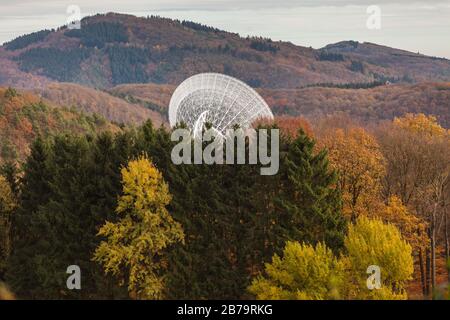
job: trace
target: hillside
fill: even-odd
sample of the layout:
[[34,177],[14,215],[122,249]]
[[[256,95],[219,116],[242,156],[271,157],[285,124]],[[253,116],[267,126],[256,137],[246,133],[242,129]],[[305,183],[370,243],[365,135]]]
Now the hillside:
[[430,81],[450,81],[450,61],[367,43],[345,42],[336,44],[317,50],[262,38],[243,38],[238,35],[195,23],[155,17],[141,18],[129,15],[112,14],[98,15],[82,19],[81,30],[69,30],[63,27],[57,30],[45,30],[20,37],[3,45],[0,50],[0,75],[8,73],[8,77],[0,76],[0,83],[30,87],[42,86],[48,81],[71,82],[97,88],[108,88],[125,83],[152,83],[176,85],[189,76],[201,72],[213,71],[232,75],[255,87],[275,89],[291,89],[319,83],[365,83],[375,81],[407,82]]
[[67,108],[53,106],[32,93],[24,91],[17,91],[13,89],[0,88],[0,163],[6,160],[20,159],[23,160],[28,153],[30,143],[38,136],[47,136],[60,133],[72,133],[76,134],[89,133],[94,133],[105,131],[117,132],[120,128],[110,123],[103,118],[97,115],[89,116]]
[[271,107],[274,114],[290,115],[294,116],[301,115],[309,118],[313,118],[342,113],[365,122],[370,122],[382,120],[391,120],[395,117],[403,116],[407,113],[421,113],[435,115],[442,126],[450,128],[450,83],[422,83],[411,85],[388,85],[365,89],[348,89],[317,87],[294,90],[261,90],[262,95]]
[[160,114],[140,105],[129,103],[122,99],[112,96],[105,92],[97,90],[71,83],[51,83],[45,88],[34,90],[42,97],[58,105],[62,105],[71,106],[79,110],[89,114],[98,114],[104,117],[108,120],[118,123],[131,124],[140,124],[151,118],[155,126],[160,126],[163,120]]
[[[384,120],[389,120],[407,113],[420,113],[436,115],[441,125],[450,128],[450,83],[423,83],[412,85],[386,85],[363,89],[351,89],[320,87],[314,87],[298,89],[258,89],[259,92],[268,103],[275,115],[282,115],[301,116],[312,119],[335,114],[345,114],[364,122]],[[161,110],[162,116],[166,115],[171,95],[176,87],[171,85],[137,84],[133,85],[129,84],[115,87],[110,90],[111,94],[141,105],[156,105],[155,110]]]
[[[356,70],[359,69],[363,70],[368,65],[379,69],[386,77],[395,79],[401,75],[403,82],[443,81],[449,81],[448,65],[449,60],[443,58],[426,56],[419,53],[415,53],[379,45],[372,43],[360,43],[353,41],[345,41],[326,46],[322,50],[330,53],[343,56],[354,61],[352,68]],[[362,61],[362,66],[358,65],[357,61]]]
[[[167,109],[171,95],[176,86],[189,76],[201,72],[213,71],[232,75],[257,88],[277,115],[298,115],[313,118],[331,114],[344,113],[364,121],[391,119],[409,112],[420,112],[437,115],[442,125],[449,127],[450,121],[448,113],[450,92],[446,83],[450,81],[450,61],[374,44],[349,41],[332,44],[318,50],[260,38],[243,38],[238,35],[195,23],[155,17],[141,18],[129,15],[111,13],[84,18],[81,30],[69,30],[64,27],[54,30],[43,30],[14,39],[0,47],[0,84],[29,89],[57,105],[71,106],[89,114],[96,113],[115,123],[139,124],[148,119],[158,126],[167,122]],[[393,85],[384,85],[388,81]]]

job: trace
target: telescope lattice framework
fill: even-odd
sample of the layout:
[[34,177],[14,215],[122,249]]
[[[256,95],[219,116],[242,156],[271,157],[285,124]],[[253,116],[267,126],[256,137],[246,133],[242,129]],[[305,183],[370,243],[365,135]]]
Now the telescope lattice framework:
[[169,108],[169,120],[171,127],[184,122],[195,136],[197,132],[202,130],[205,123],[211,124],[213,129],[217,130],[220,134],[225,135],[227,129],[234,128],[236,124],[243,129],[250,127],[254,121],[264,118],[269,119],[273,119],[273,115],[267,104],[257,92],[245,83],[239,80],[229,76],[217,73],[201,73],[188,78],[179,85],[171,97]]

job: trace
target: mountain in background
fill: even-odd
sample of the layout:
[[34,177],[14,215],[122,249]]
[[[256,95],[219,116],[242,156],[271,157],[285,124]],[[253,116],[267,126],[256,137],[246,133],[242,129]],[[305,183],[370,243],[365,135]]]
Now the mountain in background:
[[444,126],[449,126],[449,96],[450,64],[449,60],[368,43],[349,41],[332,44],[318,50],[263,38],[243,38],[238,35],[193,22],[154,17],[141,18],[129,15],[111,13],[83,18],[79,31],[62,27],[57,30],[43,30],[16,38],[0,47],[0,84],[29,89],[57,105],[74,106],[85,112],[97,113],[114,122],[138,124],[149,118],[157,125],[167,122],[167,109],[170,96],[176,86],[189,76],[202,72],[219,72],[233,76],[258,89],[276,114],[301,115],[307,117],[315,117],[337,113],[344,113],[365,121],[388,119],[409,112],[420,112],[436,115]]
[[70,30],[64,27],[57,30],[44,30],[20,37],[4,45],[0,50],[1,74],[7,74],[3,69],[9,69],[8,79],[0,76],[0,81],[7,82],[16,67],[16,78],[29,77],[30,83],[51,81],[72,82],[96,88],[107,88],[124,83],[139,83],[178,84],[189,76],[202,72],[219,72],[239,78],[254,87],[275,88],[296,88],[319,83],[357,83],[389,80],[393,82],[450,81],[450,61],[368,43],[349,41],[331,45],[317,50],[262,38],[243,38],[238,35],[195,23],[155,17],[144,18],[112,13],[105,15],[98,15],[82,19],[80,30]]

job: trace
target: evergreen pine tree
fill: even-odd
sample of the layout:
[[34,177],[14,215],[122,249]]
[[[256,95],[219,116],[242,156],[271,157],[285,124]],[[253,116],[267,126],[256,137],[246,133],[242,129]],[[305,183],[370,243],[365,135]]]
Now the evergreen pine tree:
[[280,220],[284,235],[284,240],[303,241],[312,244],[323,242],[333,249],[338,249],[342,246],[346,225],[345,220],[342,215],[342,207],[340,191],[336,187],[337,177],[335,172],[330,170],[325,149],[315,153],[315,142],[302,131],[298,136],[289,146],[288,152],[283,161],[283,173],[282,191],[277,201],[281,215]]
[[36,255],[40,248],[47,248],[46,243],[41,237],[45,231],[42,229],[37,216],[39,207],[47,202],[52,193],[50,185],[52,175],[49,165],[49,148],[47,143],[39,137],[31,147],[31,151],[24,168],[24,175],[22,179],[20,198],[18,207],[12,218],[12,252],[7,264],[7,271],[6,278],[13,291],[20,297],[32,298],[34,297],[39,298],[34,293],[39,284],[39,280],[36,274],[38,261],[39,259]]

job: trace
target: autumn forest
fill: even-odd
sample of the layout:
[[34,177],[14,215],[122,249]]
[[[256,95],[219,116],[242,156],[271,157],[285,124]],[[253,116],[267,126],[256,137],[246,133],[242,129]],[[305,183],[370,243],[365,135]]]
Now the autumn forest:
[[[450,299],[450,61],[373,44],[346,41],[315,49],[260,37],[245,37],[191,21],[108,13],[82,18],[80,29],[61,28],[42,30],[15,38],[0,46],[0,299],[63,299],[212,300],[440,300]],[[186,124],[169,125],[169,103],[174,90],[184,79],[204,71],[235,76],[261,95],[275,118],[252,123],[254,130],[279,129],[279,171],[273,176],[260,175],[260,164],[174,164],[170,155],[176,143],[171,137],[172,131]],[[70,277],[73,271],[81,270],[81,280]]]

